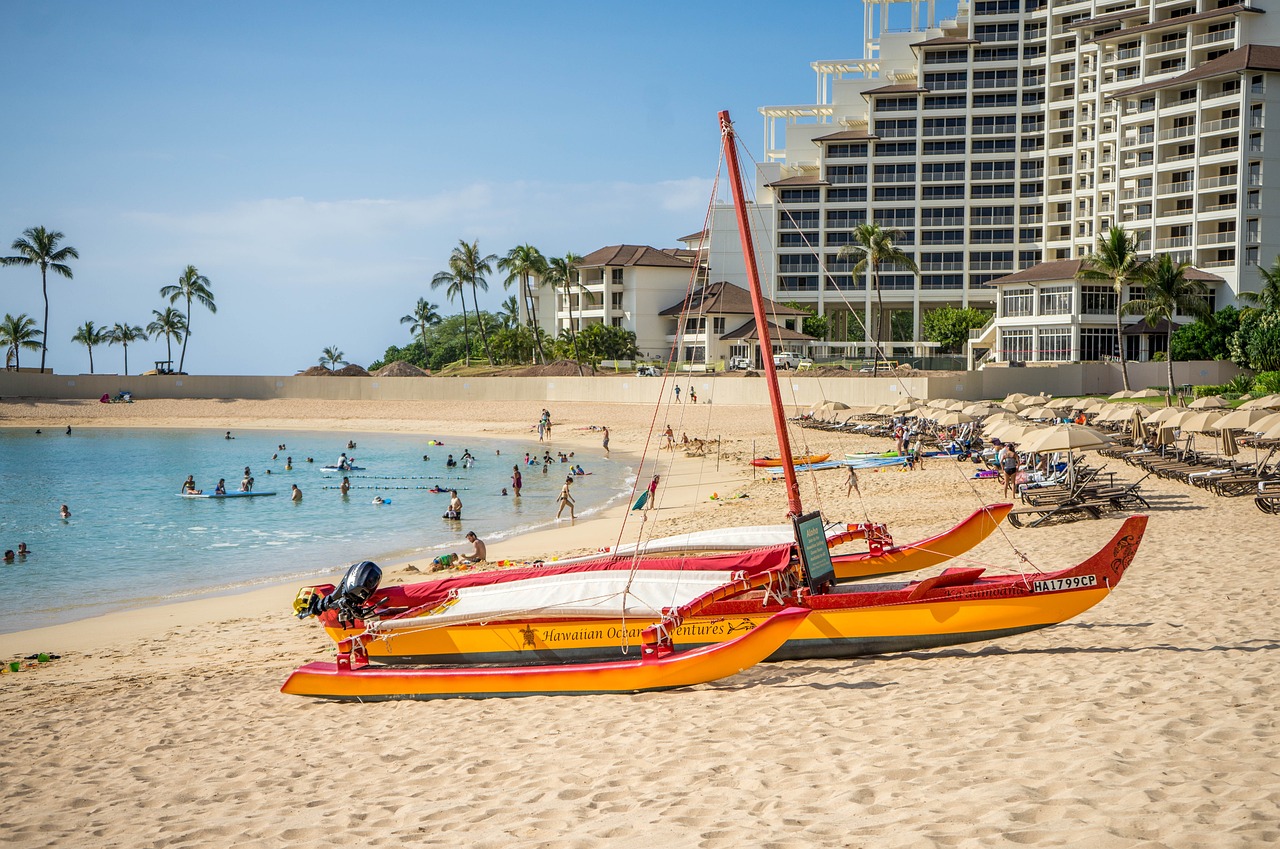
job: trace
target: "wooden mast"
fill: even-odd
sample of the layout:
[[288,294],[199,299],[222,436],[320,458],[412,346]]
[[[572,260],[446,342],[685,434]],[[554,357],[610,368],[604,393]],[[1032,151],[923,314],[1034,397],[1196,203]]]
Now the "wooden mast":
[[738,226],[749,283],[766,381],[769,390],[775,427],[778,439],[787,493],[789,515],[795,517],[803,513],[791,449],[773,357],[772,346],[746,206],[736,148],[736,138],[728,111],[720,111],[719,116],[723,148],[728,168]]

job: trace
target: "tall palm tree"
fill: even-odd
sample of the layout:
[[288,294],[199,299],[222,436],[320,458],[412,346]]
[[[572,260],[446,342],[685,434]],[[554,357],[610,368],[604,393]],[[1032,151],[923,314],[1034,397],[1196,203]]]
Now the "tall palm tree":
[[469,333],[468,312],[465,296],[465,281],[451,270],[439,272],[433,276],[430,284],[433,289],[442,286],[446,286],[446,297],[451,304],[456,297],[461,301],[464,323],[464,363],[469,367],[471,350]]
[[43,335],[43,331],[36,329],[35,321],[24,313],[16,316],[6,313],[0,325],[0,344],[6,348],[5,362],[7,367],[9,356],[13,356],[15,368],[20,368],[20,349],[43,350],[43,345],[40,340]]
[[1096,251],[1084,259],[1077,278],[1083,281],[1109,283],[1116,293],[1116,340],[1124,391],[1130,389],[1124,345],[1122,324],[1124,288],[1126,283],[1141,276],[1148,261],[1139,257],[1139,240],[1120,226],[1112,226],[1105,235],[1099,235]]
[[171,367],[172,361],[171,342],[175,339],[182,342],[185,338],[187,327],[187,320],[183,313],[170,305],[163,310],[153,310],[154,320],[148,324],[146,329],[153,339],[164,337],[166,341],[167,357]]
[[1144,287],[1144,297],[1132,300],[1124,304],[1121,309],[1124,314],[1142,314],[1149,326],[1155,326],[1162,320],[1168,321],[1168,339],[1166,360],[1168,369],[1168,390],[1170,399],[1174,390],[1173,373],[1172,339],[1175,328],[1173,320],[1176,313],[1203,318],[1211,311],[1202,295],[1207,294],[1207,288],[1202,282],[1185,278],[1185,271],[1190,265],[1185,262],[1174,262],[1168,254],[1162,254],[1156,259],[1145,264],[1138,279]]
[[412,313],[401,317],[400,323],[411,325],[410,330],[411,334],[420,334],[425,353],[427,345],[426,331],[431,327],[441,323],[442,317],[438,311],[437,305],[428,302],[423,298],[419,298]]
[[217,311],[209,279],[199,273],[195,265],[188,265],[179,278],[176,284],[162,287],[160,291],[161,297],[168,298],[171,304],[185,299],[186,307],[186,333],[183,339],[178,371],[184,374],[185,354],[190,335],[191,307],[193,299],[204,306],[214,315]]
[[[498,260],[497,267],[509,273],[504,281],[504,288],[509,288],[512,283],[519,280],[521,302],[525,305],[531,326],[536,327],[538,323],[535,301],[530,283],[531,277],[543,278],[548,272],[548,261],[537,248],[528,244],[512,247],[505,257]],[[545,364],[545,357],[540,338],[535,334],[535,351]]]
[[493,272],[493,264],[499,260],[495,254],[481,255],[478,245],[478,240],[468,243],[464,240],[460,240],[459,245],[452,252],[449,263],[451,269],[472,291],[473,303],[486,357],[490,365],[494,364],[488,341],[487,332],[478,303],[478,290],[488,291],[488,283],[485,275]]
[[88,350],[90,369],[90,374],[94,374],[93,353],[93,347],[107,342],[109,338],[107,329],[96,327],[93,321],[86,321],[76,332],[70,340],[85,345]]
[[1277,257],[1270,269],[1258,268],[1263,280],[1263,288],[1258,292],[1240,292],[1237,297],[1268,312],[1280,311],[1280,257]]
[[125,323],[116,323],[108,332],[108,345],[122,344],[124,355],[124,375],[128,376],[127,348],[130,343],[148,340],[148,333],[140,326]]
[[[879,282],[879,275],[882,265],[891,264],[918,274],[918,270],[911,257],[896,245],[896,240],[903,238],[902,231],[883,227],[873,221],[858,225],[853,232],[854,243],[841,247],[837,255],[841,258],[850,257],[856,260],[853,270],[853,275],[860,275],[870,271],[872,288],[876,294],[878,309],[873,323],[872,340],[876,344],[873,359],[873,368],[878,369],[878,359],[881,354],[881,331],[884,308]],[[767,357],[770,352],[762,352]]]
[[329,346],[324,349],[319,360],[320,365],[324,366],[332,372],[335,367],[346,364],[344,352],[340,351],[336,346]]
[[554,287],[562,287],[569,312],[569,326],[572,351],[580,373],[582,373],[582,364],[577,342],[573,312],[573,292],[575,288],[585,291],[580,282],[580,275],[576,265],[583,259],[580,255],[570,252],[563,257],[554,257],[547,261],[547,270],[544,276],[545,282]]
[[[49,269],[70,280],[74,275],[66,263],[68,259],[79,258],[77,250],[70,246],[58,248],[58,244],[64,237],[63,232],[46,230],[42,225],[25,230],[22,237],[15,240],[10,247],[20,255],[0,258],[0,266],[27,266],[38,265],[41,271],[44,302],[44,319],[42,335],[47,337],[49,305],[47,289],[47,273]],[[45,367],[47,345],[41,342],[41,372]]]

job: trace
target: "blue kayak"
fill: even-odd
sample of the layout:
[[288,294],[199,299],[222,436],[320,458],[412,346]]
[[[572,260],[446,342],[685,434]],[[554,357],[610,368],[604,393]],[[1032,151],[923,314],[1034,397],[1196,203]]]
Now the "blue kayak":
[[178,493],[179,497],[190,498],[222,499],[227,498],[244,498],[276,495],[275,491],[254,491],[246,492],[236,491],[223,494],[211,493]]

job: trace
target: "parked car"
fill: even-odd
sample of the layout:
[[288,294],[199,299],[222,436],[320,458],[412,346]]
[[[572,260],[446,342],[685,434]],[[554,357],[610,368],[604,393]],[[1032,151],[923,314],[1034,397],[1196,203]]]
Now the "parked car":
[[651,365],[639,365],[636,372],[637,376],[652,376],[659,377],[663,374],[661,370],[655,366]]
[[752,367],[750,359],[745,356],[734,356],[729,359],[727,368],[731,371],[742,370],[748,370]]
[[798,368],[801,362],[801,356],[793,352],[784,351],[773,355],[773,359],[775,368],[784,369],[793,369]]

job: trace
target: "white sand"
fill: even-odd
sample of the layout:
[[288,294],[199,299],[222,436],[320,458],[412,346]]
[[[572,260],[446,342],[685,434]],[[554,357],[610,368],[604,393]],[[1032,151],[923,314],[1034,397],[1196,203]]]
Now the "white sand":
[[[1277,755],[1277,523],[1244,499],[1220,499],[1197,489],[1148,479],[1155,510],[1138,558],[1115,594],[1070,624],[998,642],[852,662],[810,661],[760,666],[717,684],[676,692],[635,696],[340,705],[283,696],[277,690],[294,665],[327,656],[328,640],[314,623],[299,623],[287,614],[294,586],[129,613],[0,637],[0,658],[52,650],[63,659],[0,678],[0,780],[4,787],[0,843],[6,846],[479,846],[768,846],[895,846],[1256,847],[1280,841],[1280,761]],[[0,424],[313,427],[455,433],[522,434],[539,411],[521,403],[448,411],[411,403],[183,402],[23,404],[5,401]],[[682,459],[656,518],[660,532],[782,519],[781,485],[751,478],[742,460],[770,431],[764,409],[678,409],[685,429],[733,432],[735,461]],[[817,494],[802,480],[803,496],[834,518],[885,520],[900,542],[940,531],[999,494],[999,484],[964,479],[959,463],[938,460],[921,473],[862,473],[864,501],[844,499],[841,472],[823,473]],[[1120,520],[1109,519],[1043,529],[1007,530],[973,551],[971,560],[1007,571],[1018,567],[1010,542],[1045,570],[1080,560],[1106,542]],[[609,423],[615,450],[638,451],[652,411],[625,405],[561,405],[556,440],[568,444],[572,426]],[[612,516],[493,545],[495,558],[612,545],[618,524]],[[885,444],[805,432],[811,448],[842,453]],[[709,492],[749,492],[749,498],[710,504]],[[588,450],[599,436],[578,432],[572,442]]]

